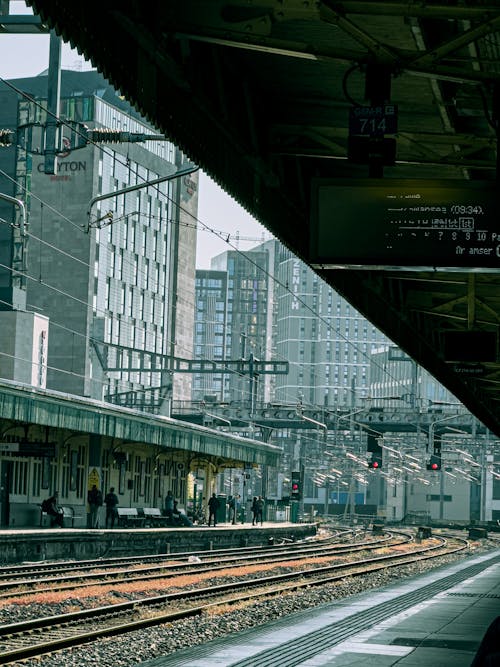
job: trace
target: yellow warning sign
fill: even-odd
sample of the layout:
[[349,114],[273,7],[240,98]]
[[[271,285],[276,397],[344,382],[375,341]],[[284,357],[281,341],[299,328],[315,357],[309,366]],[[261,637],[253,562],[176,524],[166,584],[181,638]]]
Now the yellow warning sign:
[[94,484],[99,490],[100,484],[100,472],[96,467],[89,469],[88,482],[88,489],[90,490],[93,486]]

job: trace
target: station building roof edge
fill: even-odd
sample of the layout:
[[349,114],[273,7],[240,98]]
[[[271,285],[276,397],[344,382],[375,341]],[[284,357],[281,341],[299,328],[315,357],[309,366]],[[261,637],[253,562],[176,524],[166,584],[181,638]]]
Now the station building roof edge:
[[80,432],[84,434],[94,434],[172,449],[186,450],[194,453],[222,457],[245,463],[269,465],[276,465],[282,449],[274,445],[159,415],[155,415],[107,403],[93,399],[35,387],[6,380],[0,380],[0,419],[4,419]]

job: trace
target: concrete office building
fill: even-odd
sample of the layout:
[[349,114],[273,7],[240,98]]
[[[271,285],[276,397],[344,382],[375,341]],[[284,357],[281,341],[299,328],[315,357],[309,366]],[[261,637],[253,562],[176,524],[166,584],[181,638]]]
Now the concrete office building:
[[[197,272],[197,302],[195,350],[197,358],[247,358],[251,351],[256,358],[289,362],[289,375],[264,375],[259,377],[256,403],[281,402],[295,405],[301,401],[305,404],[331,408],[362,405],[369,392],[370,351],[386,338],[328,286],[307,266],[277,240],[269,240],[246,252],[228,251],[214,258],[209,272]],[[273,431],[273,439],[283,447],[282,471],[267,471],[267,496],[278,498],[287,493],[287,487],[282,478],[289,478],[291,470],[299,468],[303,460],[322,454],[320,441],[309,431],[300,432]],[[216,401],[249,402],[250,378],[228,373],[217,376],[196,377],[192,399],[199,400],[212,393]],[[311,502],[318,499],[318,489],[306,474],[305,491]],[[223,277],[227,275],[227,308],[223,327]],[[214,349],[215,335],[210,329],[213,315],[219,318],[218,342]],[[209,302],[219,298],[218,314]]]
[[[184,155],[169,141],[90,144],[59,156],[55,175],[44,174],[44,156],[35,154],[38,149],[35,129],[47,120],[43,106],[7,89],[0,93],[1,124],[5,127],[25,126],[32,129],[23,136],[32,145],[7,148],[0,153],[0,192],[24,199],[29,215],[28,242],[20,242],[18,230],[0,230],[9,248],[3,246],[1,310],[37,313],[48,320],[47,388],[102,399],[165,413],[172,391],[178,399],[190,397],[191,377],[153,371],[160,366],[160,354],[188,358],[192,356],[196,236],[197,174],[129,192],[89,206],[94,197],[172,174],[184,161]],[[62,71],[60,118],[96,128],[151,134],[157,134],[97,72]],[[43,75],[11,81],[15,88],[42,102],[46,96],[47,77]],[[69,147],[83,125],[62,129]]]
[[[220,254],[211,260],[211,270],[227,273],[227,299],[225,329],[225,358],[233,360],[255,358],[262,360],[271,359],[273,351],[272,320],[274,306],[272,281],[274,258],[273,252],[275,241],[269,241],[250,251],[241,252],[232,250]],[[221,400],[237,402],[249,406],[252,402],[259,403],[271,400],[269,379],[262,375],[253,384],[249,376],[232,372],[224,373],[220,396]]]
[[[370,360],[372,351],[387,339],[308,267],[277,240],[270,240],[246,252],[228,251],[212,259],[210,271],[197,271],[199,282],[197,286],[198,311],[196,318],[199,333],[197,337],[196,358],[211,358],[213,338],[206,331],[211,316],[207,317],[208,300],[215,298],[213,289],[219,293],[219,325],[217,353],[226,359],[247,357],[251,351],[258,359],[287,360],[290,364],[289,374],[261,377],[259,398],[263,402],[275,401],[294,404],[301,400],[307,405],[341,407],[361,406],[368,397],[370,390]],[[248,387],[228,375],[223,386],[198,382],[196,397],[211,390],[217,394],[217,400],[248,400]],[[222,277],[227,275],[227,306],[224,320]],[[211,280],[214,288],[208,287]]]
[[290,359],[290,374],[276,377],[275,400],[291,403],[301,400],[306,405],[338,407],[360,407],[369,394],[370,380],[370,354],[375,347],[387,338],[329,286],[309,267],[289,251],[283,248],[280,257],[277,288],[276,352],[279,359]]
[[437,406],[455,408],[461,405],[457,398],[434,378],[430,373],[420,366],[405,353],[393,344],[386,343],[372,350],[370,365],[370,395],[372,399],[372,405],[378,405],[388,407],[411,407],[421,409],[425,409],[431,406]]
[[[204,359],[220,362],[226,358],[226,341],[230,339],[227,333],[227,271],[196,270],[196,287],[194,335],[194,358],[199,360]],[[192,401],[224,401],[224,373],[219,372],[215,373],[193,373]]]

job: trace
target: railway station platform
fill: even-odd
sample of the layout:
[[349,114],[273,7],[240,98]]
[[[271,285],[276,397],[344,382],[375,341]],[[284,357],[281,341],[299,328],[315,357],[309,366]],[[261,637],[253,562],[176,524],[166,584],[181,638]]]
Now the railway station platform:
[[317,527],[315,523],[265,522],[261,525],[220,523],[215,527],[202,526],[161,528],[138,528],[82,529],[76,528],[0,529],[0,564],[6,564],[46,560],[71,559],[80,560],[107,557],[113,557],[143,554],[166,554],[187,551],[204,551],[216,549],[266,545],[273,542],[301,540],[316,535]]
[[[140,667],[360,667],[368,664],[372,667],[469,667],[489,625],[500,613],[500,549],[420,575],[395,584],[294,614],[256,628],[163,657],[140,663]],[[499,661],[477,665],[498,665]],[[500,644],[500,634],[495,639]]]

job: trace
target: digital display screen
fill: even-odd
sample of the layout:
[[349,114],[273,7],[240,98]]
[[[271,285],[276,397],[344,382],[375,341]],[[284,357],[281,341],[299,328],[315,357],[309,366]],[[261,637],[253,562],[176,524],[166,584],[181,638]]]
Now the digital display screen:
[[407,269],[500,269],[500,196],[496,182],[446,180],[389,179],[343,180],[313,180],[309,263],[316,268],[337,268],[341,267]]

